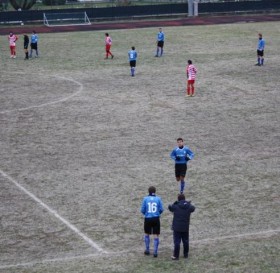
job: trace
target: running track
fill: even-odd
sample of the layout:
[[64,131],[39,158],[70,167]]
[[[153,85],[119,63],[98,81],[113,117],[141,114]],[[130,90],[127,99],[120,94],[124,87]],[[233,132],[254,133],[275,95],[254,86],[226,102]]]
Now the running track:
[[213,16],[206,16],[190,17],[178,19],[144,20],[130,20],[124,21],[97,22],[93,22],[92,25],[80,26],[69,26],[51,27],[47,27],[43,25],[29,26],[18,26],[0,27],[0,35],[8,35],[11,30],[16,34],[20,34],[29,33],[34,29],[39,33],[63,32],[78,31],[95,31],[99,30],[120,29],[142,28],[151,27],[183,26],[194,25],[204,25],[223,24],[242,23],[259,22],[263,22],[280,21],[280,14],[260,14],[258,15],[235,15]]

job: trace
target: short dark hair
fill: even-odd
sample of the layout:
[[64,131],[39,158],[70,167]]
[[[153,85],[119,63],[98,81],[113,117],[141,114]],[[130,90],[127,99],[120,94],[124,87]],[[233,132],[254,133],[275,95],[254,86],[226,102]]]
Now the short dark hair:
[[109,33],[105,33],[106,36],[109,36]]
[[178,201],[185,200],[185,195],[183,194],[179,194],[178,197]]
[[148,190],[148,191],[150,195],[154,195],[156,192],[156,188],[154,186],[150,186]]
[[179,137],[178,139],[177,137],[177,143],[179,141],[183,141],[183,138]]
[[135,50],[135,48],[136,47],[132,46],[132,50]]
[[192,64],[192,61],[190,60],[188,60],[188,64]]

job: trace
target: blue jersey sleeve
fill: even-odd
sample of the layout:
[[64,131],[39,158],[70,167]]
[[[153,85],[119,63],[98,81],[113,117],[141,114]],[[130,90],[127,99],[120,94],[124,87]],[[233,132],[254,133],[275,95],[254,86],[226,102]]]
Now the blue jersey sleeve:
[[187,146],[186,148],[186,158],[187,156],[188,160],[192,160],[194,158],[194,154]]
[[176,160],[176,149],[173,149],[173,150],[170,155],[171,159]]
[[163,213],[164,209],[162,201],[160,197],[158,197],[158,211],[160,215]]

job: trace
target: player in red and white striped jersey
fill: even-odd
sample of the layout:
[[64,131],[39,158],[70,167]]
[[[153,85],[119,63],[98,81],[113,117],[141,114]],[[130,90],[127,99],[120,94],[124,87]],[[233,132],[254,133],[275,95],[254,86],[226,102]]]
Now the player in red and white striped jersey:
[[188,60],[188,64],[186,68],[187,80],[187,96],[194,96],[194,85],[196,77],[197,70],[195,66],[193,65],[191,60]]
[[10,46],[11,58],[16,58],[16,42],[18,39],[18,37],[12,32],[11,31],[8,37],[9,45]]
[[105,33],[105,47],[106,55],[105,59],[108,59],[109,54],[113,60],[114,55],[111,53],[110,49],[112,44],[112,40],[108,33]]

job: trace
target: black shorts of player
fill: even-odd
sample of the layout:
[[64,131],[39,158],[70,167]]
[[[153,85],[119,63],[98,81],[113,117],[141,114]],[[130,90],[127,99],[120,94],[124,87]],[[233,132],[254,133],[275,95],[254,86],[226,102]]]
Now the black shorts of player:
[[28,43],[24,43],[24,49],[28,49],[28,45],[30,45]]
[[164,45],[164,41],[158,41],[157,46],[162,48]]
[[31,49],[37,50],[37,43],[31,43]]
[[136,67],[136,60],[132,60],[131,62],[130,60],[130,67]]
[[144,223],[144,232],[147,234],[154,234],[159,235],[160,233],[160,218],[158,217],[155,217],[151,218],[145,218]]
[[257,55],[263,57],[264,55],[264,50],[257,50]]
[[185,177],[187,169],[187,164],[175,164],[175,177],[181,177],[179,176]]

